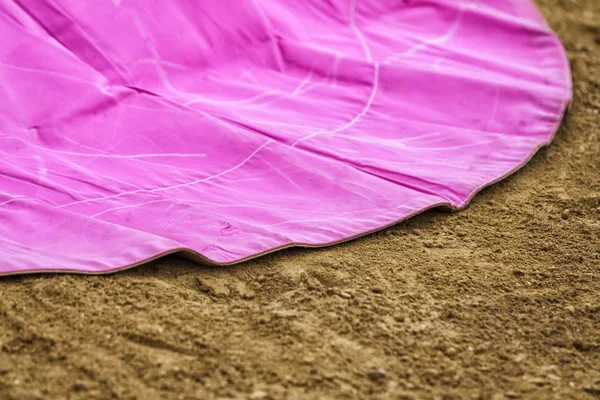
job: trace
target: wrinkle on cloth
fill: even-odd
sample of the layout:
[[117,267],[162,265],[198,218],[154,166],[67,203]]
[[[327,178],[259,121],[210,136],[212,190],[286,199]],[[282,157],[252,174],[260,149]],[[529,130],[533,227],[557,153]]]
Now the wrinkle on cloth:
[[125,268],[175,251],[197,260],[217,264],[230,264],[291,245],[320,246],[341,242],[382,228],[440,204],[461,209],[481,189],[524,165],[540,147],[550,143],[572,98],[571,76],[564,49],[531,0],[156,0],[0,0],[0,265],[0,274],[51,271],[102,273]]

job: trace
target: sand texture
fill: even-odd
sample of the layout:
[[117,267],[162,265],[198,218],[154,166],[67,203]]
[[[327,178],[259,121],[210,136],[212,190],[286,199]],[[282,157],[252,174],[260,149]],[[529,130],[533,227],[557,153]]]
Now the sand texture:
[[104,276],[47,275],[7,277],[0,279],[0,399],[420,399],[593,399],[600,395],[600,2],[577,0],[538,0],[539,6],[568,49],[574,77],[574,103],[552,145],[540,151],[521,171],[480,193],[466,209],[453,213],[433,210],[378,233],[326,249],[289,249],[231,267],[209,268],[172,256],[120,273]]

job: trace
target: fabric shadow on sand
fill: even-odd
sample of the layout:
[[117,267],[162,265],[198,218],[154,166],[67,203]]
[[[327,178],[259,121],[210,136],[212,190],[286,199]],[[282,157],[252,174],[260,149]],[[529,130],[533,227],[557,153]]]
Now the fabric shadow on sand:
[[0,273],[59,271],[98,273],[124,268],[176,251],[208,263],[229,264],[292,245],[319,246],[336,243],[377,230],[435,206],[464,207],[479,190],[521,168],[541,146],[550,143],[571,100],[571,77],[564,49],[530,0],[387,1],[383,0],[162,0],[158,1],[0,0],[0,95]]

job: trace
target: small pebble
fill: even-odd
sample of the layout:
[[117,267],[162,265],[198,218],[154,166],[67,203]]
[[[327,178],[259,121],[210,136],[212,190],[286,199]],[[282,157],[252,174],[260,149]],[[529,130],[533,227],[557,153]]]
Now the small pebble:
[[307,289],[310,291],[320,291],[323,289],[321,284],[317,279],[310,277],[306,280]]
[[457,350],[453,347],[448,347],[450,348],[446,349],[445,354],[450,357],[452,357],[456,355],[457,354]]
[[242,295],[242,299],[243,298],[247,300],[250,300],[254,298],[255,298],[256,294],[254,291],[250,290]]
[[376,286],[371,289],[373,293],[380,294],[382,294],[384,291],[382,287]]
[[158,335],[162,334],[163,330],[163,328],[159,326],[154,326],[151,331],[152,331],[152,334],[157,335]]
[[565,210],[561,213],[561,218],[565,220],[569,218],[570,214],[570,210],[567,209]]
[[545,379],[541,378],[537,378],[533,377],[535,378],[530,378],[528,381],[538,386],[543,386],[547,384],[547,382]]
[[560,381],[560,377],[554,374],[548,374],[547,377],[548,379],[556,381]]
[[267,393],[263,391],[255,391],[250,395],[250,399],[253,400],[267,399]]
[[527,355],[525,353],[521,353],[514,357],[514,361],[518,363],[522,362],[523,361],[527,358]]
[[339,293],[339,296],[345,299],[351,299],[352,297],[352,295],[350,293],[342,291],[342,292]]
[[367,373],[367,377],[371,380],[374,381],[378,381],[386,377],[386,371],[383,369],[378,369],[376,370],[370,371]]
[[576,311],[574,306],[570,305],[569,305],[565,307],[566,310],[572,313],[576,313],[574,312]]
[[259,275],[256,279],[257,282],[262,283],[266,280],[265,276],[263,275]]
[[296,311],[292,310],[275,310],[274,312],[273,310],[273,315],[279,318],[288,319],[297,318],[298,314]]

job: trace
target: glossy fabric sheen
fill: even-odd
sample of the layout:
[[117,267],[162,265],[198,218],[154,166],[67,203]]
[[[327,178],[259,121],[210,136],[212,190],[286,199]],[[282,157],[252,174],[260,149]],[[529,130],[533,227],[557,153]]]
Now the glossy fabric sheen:
[[571,99],[571,76],[563,48],[530,0],[100,0],[0,0],[0,273],[50,271],[106,272],[134,265],[166,253],[185,250],[199,260],[225,265],[291,245],[320,246],[347,240],[384,227],[434,206],[464,207],[476,192],[523,166],[541,145],[549,144]]

